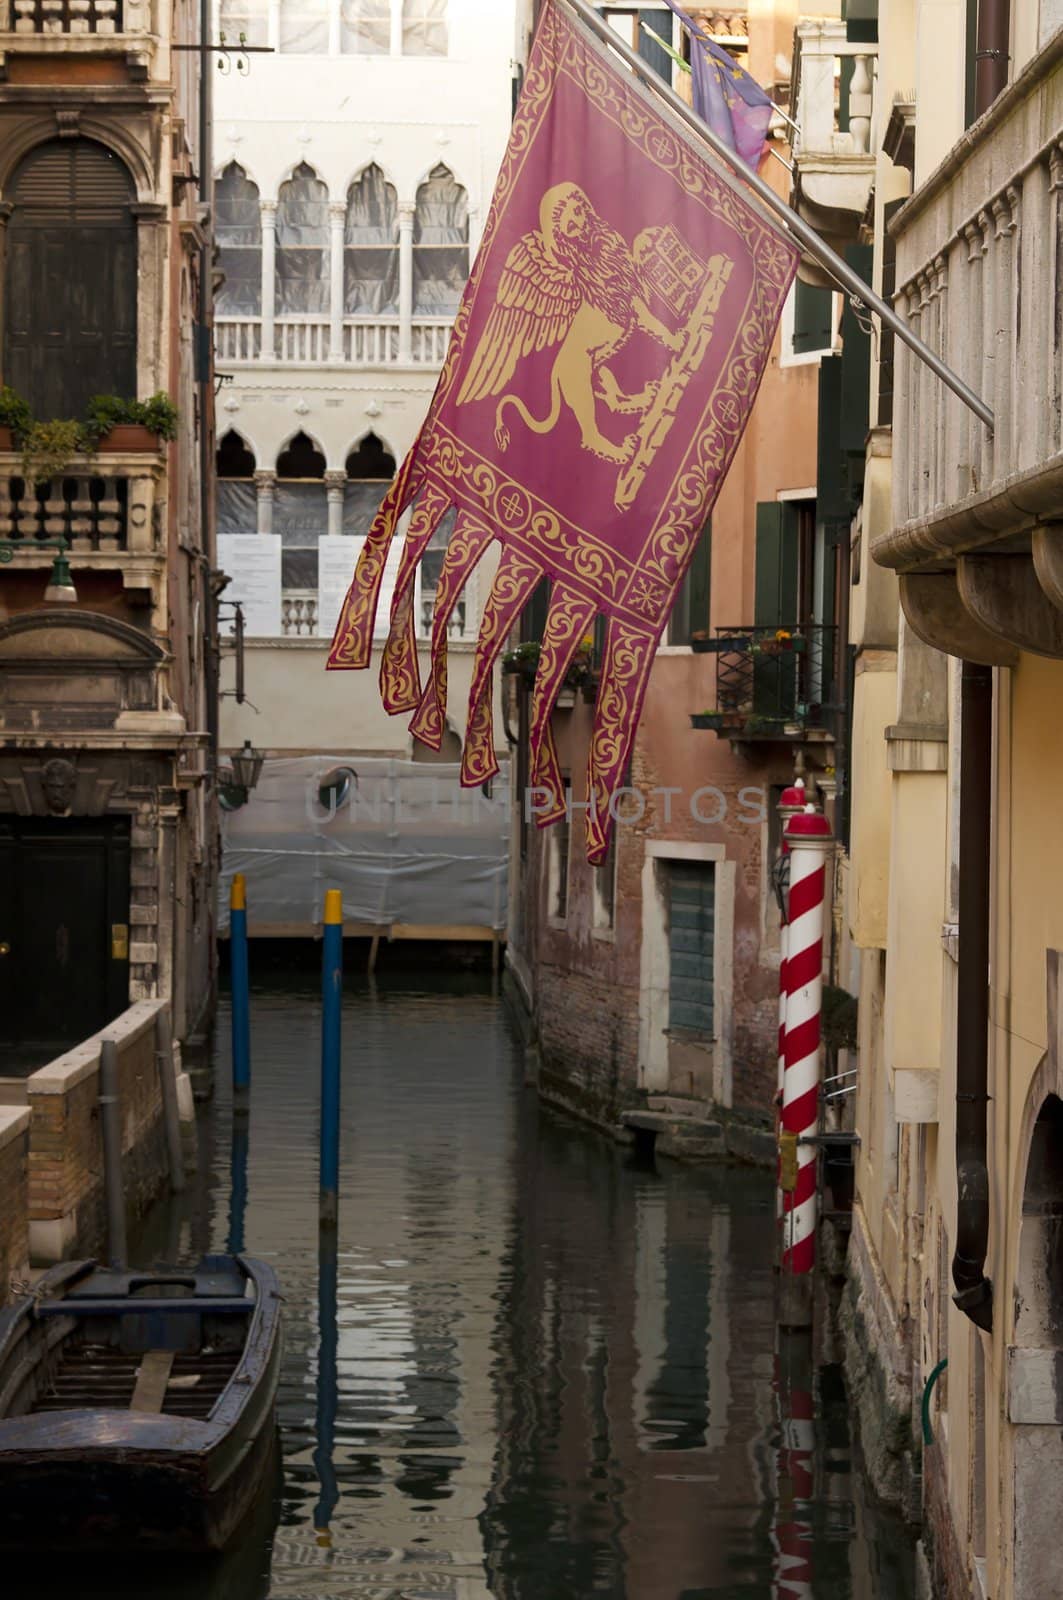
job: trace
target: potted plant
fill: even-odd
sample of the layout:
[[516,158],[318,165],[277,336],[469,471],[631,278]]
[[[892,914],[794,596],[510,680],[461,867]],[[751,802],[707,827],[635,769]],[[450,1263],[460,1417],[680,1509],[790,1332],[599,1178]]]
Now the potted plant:
[[711,638],[706,630],[697,630],[690,635],[690,647],[693,653],[718,653],[733,648],[733,641],[719,638],[715,639]]
[[541,647],[538,641],[525,641],[503,653],[501,660],[503,674],[519,676],[527,685],[533,683],[537,671]]
[[177,435],[178,411],[166,394],[159,392],[144,402],[111,395],[97,395],[90,400],[86,412],[84,428],[86,437],[93,451],[114,452],[129,452],[158,451],[160,441],[172,441]]
[[691,726],[695,729],[706,729],[717,732],[743,727],[746,715],[740,710],[712,710],[691,714]]
[[21,473],[28,484],[45,484],[62,474],[71,463],[75,455],[84,448],[84,436],[82,424],[73,419],[53,419],[47,422],[32,422],[22,438]]
[[28,404],[16,391],[5,385],[0,388],[0,451],[10,451],[21,448],[24,440],[32,425],[32,414]]
[[804,651],[805,642],[802,637],[785,628],[779,628],[772,634],[755,635],[750,646],[750,652],[755,655],[768,656],[777,656],[787,653]]

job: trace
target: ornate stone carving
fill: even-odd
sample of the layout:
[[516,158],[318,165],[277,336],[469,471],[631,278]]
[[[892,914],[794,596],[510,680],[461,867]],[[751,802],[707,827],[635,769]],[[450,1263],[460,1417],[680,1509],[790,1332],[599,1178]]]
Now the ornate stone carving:
[[40,782],[45,804],[50,814],[60,816],[70,816],[77,785],[77,769],[73,763],[62,758],[52,758],[44,763],[40,770]]

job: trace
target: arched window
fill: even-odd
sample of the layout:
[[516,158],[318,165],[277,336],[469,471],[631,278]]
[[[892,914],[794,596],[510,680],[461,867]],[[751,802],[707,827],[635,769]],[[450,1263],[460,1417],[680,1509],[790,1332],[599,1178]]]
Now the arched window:
[[261,313],[261,219],[259,189],[236,162],[230,162],[215,185],[215,235],[219,250],[219,267],[226,278],[215,299],[215,310],[219,315],[253,316]]
[[469,273],[469,228],[467,194],[446,166],[438,165],[418,190],[413,235],[413,265],[414,313],[420,315],[451,316],[456,313]]
[[403,15],[402,19],[403,39],[403,54],[445,56],[448,49],[447,0],[403,0]]
[[216,454],[216,496],[217,530],[220,535],[255,533],[257,528],[257,497],[253,479],[256,468],[255,456],[241,436],[231,428],[221,439]]
[[229,47],[237,46],[242,34],[247,45],[263,46],[268,43],[268,8],[266,0],[220,0],[219,17],[219,29]]
[[302,163],[295,171],[292,178],[281,186],[276,217],[276,314],[327,313],[329,308],[329,253],[328,190],[308,164]]
[[318,539],[328,532],[327,500],[324,481],[327,460],[308,434],[299,431],[276,460],[277,482],[274,501],[273,532],[281,536],[282,590],[309,591],[316,589],[318,582]]
[[388,184],[379,166],[371,165],[348,190],[345,232],[344,270],[344,309],[347,314],[387,315],[397,313],[399,290],[398,209],[395,188]]
[[328,20],[329,0],[280,0],[279,25],[279,48],[282,53],[309,54],[326,53],[328,49]]
[[13,203],[7,233],[4,308],[4,381],[23,394],[40,419],[81,415],[93,394],[110,393],[131,397],[136,394],[137,232],[132,208],[135,192],[131,176],[119,158],[97,142],[73,137],[37,145],[18,165],[6,197]]
[[360,536],[366,535],[382,500],[388,484],[394,476],[396,465],[395,458],[376,434],[370,430],[346,458],[347,483],[345,487],[343,529],[345,534]]
[[391,0],[341,0],[341,50],[346,53],[355,53],[371,55],[389,54],[391,46]]

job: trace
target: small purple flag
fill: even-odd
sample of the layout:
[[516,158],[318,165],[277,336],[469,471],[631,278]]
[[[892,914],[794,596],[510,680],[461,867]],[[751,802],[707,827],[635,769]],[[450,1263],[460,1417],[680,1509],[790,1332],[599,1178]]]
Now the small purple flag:
[[702,48],[691,47],[694,109],[713,131],[755,171],[764,152],[773,105],[769,97],[750,75],[736,63],[730,54],[705,34],[674,0],[665,1]]

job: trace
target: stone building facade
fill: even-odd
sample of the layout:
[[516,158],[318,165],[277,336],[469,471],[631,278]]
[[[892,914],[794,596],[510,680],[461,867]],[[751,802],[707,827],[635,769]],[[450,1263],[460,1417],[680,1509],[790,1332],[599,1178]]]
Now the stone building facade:
[[[202,163],[198,8],[189,0],[158,7],[131,0],[94,0],[70,9],[6,0],[0,6],[0,272],[3,284],[0,376],[45,427],[20,451],[18,433],[0,438],[0,1049],[15,1066],[33,1067],[109,1022],[134,1001],[168,998],[177,1038],[192,1036],[208,1016],[212,998],[217,831],[214,798],[215,663],[211,427],[209,212],[197,194]],[[57,425],[82,418],[100,393],[126,403],[166,397],[148,422],[107,431],[87,451]],[[52,567],[63,545],[76,598]]]

